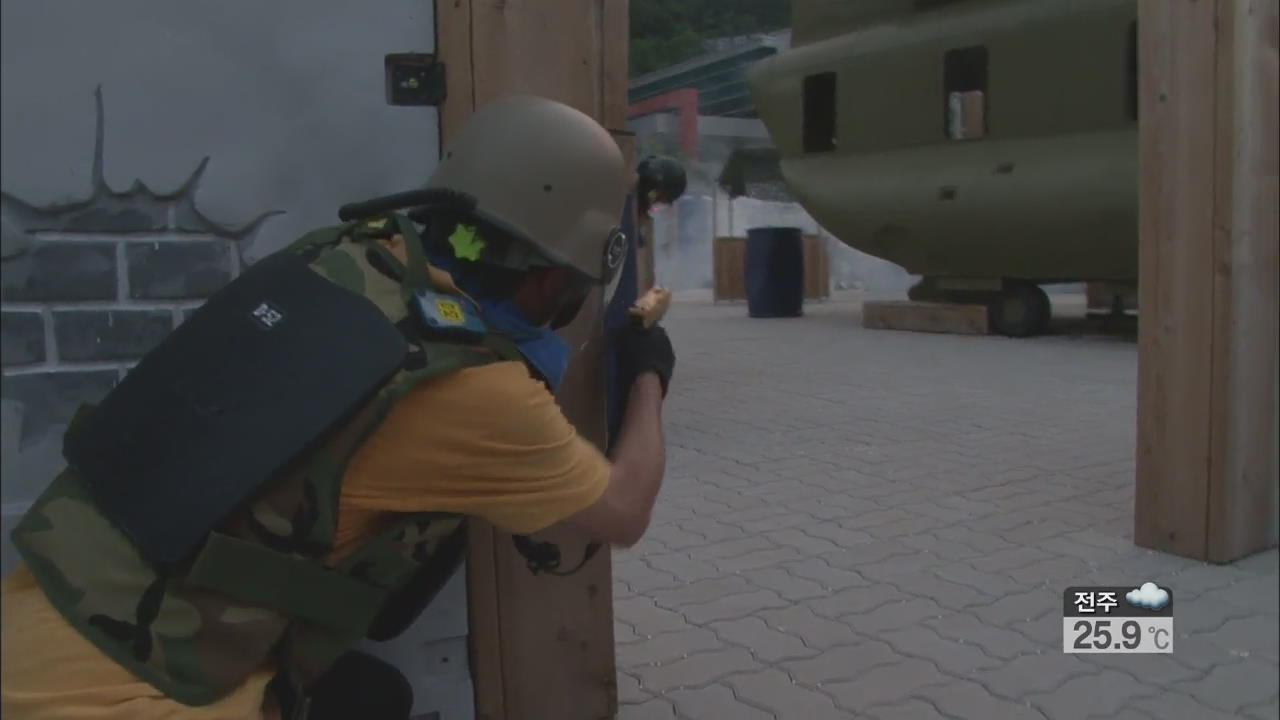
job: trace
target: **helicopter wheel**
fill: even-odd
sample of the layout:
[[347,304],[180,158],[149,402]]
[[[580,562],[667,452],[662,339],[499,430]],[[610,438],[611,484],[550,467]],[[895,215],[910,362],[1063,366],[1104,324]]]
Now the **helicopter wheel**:
[[993,330],[1009,337],[1026,337],[1042,333],[1047,328],[1051,315],[1051,306],[1047,295],[1042,288],[1031,282],[1016,280],[1006,280],[1002,291],[993,295],[988,304],[989,321]]

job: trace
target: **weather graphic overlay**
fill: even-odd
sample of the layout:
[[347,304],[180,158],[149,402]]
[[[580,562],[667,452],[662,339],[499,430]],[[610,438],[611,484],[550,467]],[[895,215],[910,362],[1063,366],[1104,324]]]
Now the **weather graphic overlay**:
[[1069,587],[1064,592],[1063,637],[1063,653],[1173,653],[1173,597],[1171,591],[1152,582],[1145,582],[1129,586],[1101,587]]

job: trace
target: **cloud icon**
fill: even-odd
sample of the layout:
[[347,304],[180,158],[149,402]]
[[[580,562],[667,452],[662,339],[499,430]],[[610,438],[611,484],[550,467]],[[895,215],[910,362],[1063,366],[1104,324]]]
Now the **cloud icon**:
[[1158,610],[1164,607],[1169,601],[1169,592],[1148,581],[1139,588],[1132,590],[1126,594],[1125,599],[1129,604],[1153,610]]

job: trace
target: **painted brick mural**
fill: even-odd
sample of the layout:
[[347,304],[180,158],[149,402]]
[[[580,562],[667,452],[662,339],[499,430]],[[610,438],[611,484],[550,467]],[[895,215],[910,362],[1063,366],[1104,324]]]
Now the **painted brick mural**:
[[138,361],[207,297],[238,274],[244,262],[241,249],[277,211],[265,211],[242,227],[227,226],[205,216],[193,201],[209,159],[205,157],[176,191],[157,193],[139,180],[124,192],[109,188],[104,178],[104,103],[101,87],[95,93],[97,116],[91,183],[87,198],[38,208],[7,192],[0,193],[3,222],[3,252],[0,261],[3,367],[2,395],[6,441],[6,469],[15,468],[8,491],[16,484],[35,491],[49,480],[46,462],[13,464],[27,455],[47,461],[57,449],[66,423],[81,403],[97,401]]

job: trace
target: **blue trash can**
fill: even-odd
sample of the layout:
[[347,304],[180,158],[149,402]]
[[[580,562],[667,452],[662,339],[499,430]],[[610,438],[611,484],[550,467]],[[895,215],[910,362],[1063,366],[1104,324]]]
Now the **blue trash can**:
[[795,317],[803,314],[804,270],[803,238],[801,229],[789,227],[763,227],[748,229],[745,253],[744,277],[749,317],[759,318],[782,317]]

